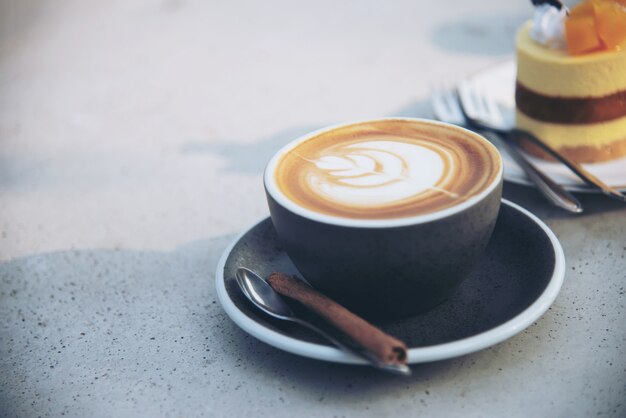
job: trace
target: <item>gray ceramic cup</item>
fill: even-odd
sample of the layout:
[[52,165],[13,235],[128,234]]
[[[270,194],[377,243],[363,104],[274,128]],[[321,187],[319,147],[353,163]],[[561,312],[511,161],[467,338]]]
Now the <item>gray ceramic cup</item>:
[[[502,186],[502,160],[497,152],[499,171],[496,177],[480,194],[449,208],[415,217],[383,220],[344,219],[324,216],[297,206],[280,192],[273,178],[277,161],[285,152],[307,139],[326,131],[340,128],[345,125],[339,125],[308,134],[286,145],[268,163],[264,176],[264,184],[272,221],[281,245],[307,282],[315,288],[360,315],[370,318],[395,318],[417,314],[430,309],[451,297],[483,253],[493,231],[500,206]],[[418,119],[403,118],[398,120],[441,125],[441,122]],[[477,134],[471,134],[493,147],[487,140]],[[467,133],[463,128],[453,127]]]

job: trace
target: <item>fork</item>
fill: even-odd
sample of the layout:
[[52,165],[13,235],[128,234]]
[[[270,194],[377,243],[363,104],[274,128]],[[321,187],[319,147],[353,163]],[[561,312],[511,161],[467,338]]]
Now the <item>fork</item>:
[[466,80],[460,83],[458,87],[458,94],[461,106],[461,110],[469,123],[469,125],[479,129],[493,132],[502,136],[507,140],[512,138],[511,144],[520,138],[530,141],[541,148],[562,163],[587,184],[598,189],[606,195],[619,201],[626,202],[626,195],[606,184],[588,171],[581,165],[560,153],[530,132],[520,129],[507,126],[501,111],[496,102],[486,92],[479,92],[474,83]]
[[[579,201],[570,193],[565,190],[539,170],[519,152],[515,145],[507,142],[506,140],[500,141],[501,134],[495,134],[495,132],[478,129],[479,133],[486,137],[488,140],[502,144],[511,156],[525,172],[529,179],[536,185],[538,189],[549,201],[557,206],[573,213],[581,213],[583,209]],[[444,122],[467,127],[468,122],[459,103],[458,97],[451,90],[440,87],[434,87],[431,92],[431,104],[435,118]],[[469,126],[472,129],[477,130],[475,127]]]

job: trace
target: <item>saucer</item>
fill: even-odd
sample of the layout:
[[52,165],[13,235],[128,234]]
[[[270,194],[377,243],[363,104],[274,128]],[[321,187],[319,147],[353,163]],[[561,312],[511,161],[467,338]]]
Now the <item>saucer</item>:
[[[514,126],[516,61],[507,61],[486,68],[471,75],[468,79],[477,85],[487,95],[492,97],[500,106],[503,111],[505,119],[509,122],[510,126]],[[596,188],[590,187],[563,165],[558,163],[542,160],[527,154],[528,158],[543,172],[570,191],[593,193],[600,192]],[[609,185],[619,189],[626,189],[626,157],[606,162],[587,164],[582,164],[586,169]],[[518,164],[510,157],[506,150],[497,145],[503,157],[504,163],[504,176],[505,180],[515,183],[526,185],[533,185]]]
[[[563,282],[565,267],[563,250],[554,233],[532,213],[509,201],[503,200],[496,227],[486,252],[452,298],[426,313],[398,320],[373,321],[375,325],[405,342],[408,347],[408,362],[412,364],[451,358],[480,350],[506,340],[529,326],[541,316],[555,300]],[[270,218],[265,218],[243,232],[226,248],[217,267],[216,284],[218,298],[227,315],[247,333],[277,348],[303,356],[332,362],[362,364],[362,360],[338,349],[296,324],[271,318],[254,307],[242,294],[235,280],[235,270],[241,266],[249,267],[264,278],[274,271],[299,274],[279,244]]]

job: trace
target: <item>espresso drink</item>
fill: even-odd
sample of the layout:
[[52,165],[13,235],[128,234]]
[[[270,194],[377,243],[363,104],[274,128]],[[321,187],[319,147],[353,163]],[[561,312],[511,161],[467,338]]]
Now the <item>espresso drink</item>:
[[496,149],[473,133],[449,126],[408,120],[394,119],[354,124],[325,131],[298,144],[279,157],[274,172],[274,180],[279,191],[298,206],[317,213],[350,219],[388,219],[410,217],[434,212],[457,205],[484,191],[498,177],[501,161]]

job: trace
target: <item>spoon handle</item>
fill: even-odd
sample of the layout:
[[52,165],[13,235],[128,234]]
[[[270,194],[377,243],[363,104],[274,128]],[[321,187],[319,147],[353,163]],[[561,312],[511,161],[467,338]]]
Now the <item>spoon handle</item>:
[[518,150],[518,146],[509,136],[497,135],[492,132],[484,131],[482,135],[489,135],[488,139],[492,142],[496,141],[503,146],[522,169],[532,182],[536,185],[539,192],[549,201],[555,205],[572,213],[579,213],[583,212],[583,207],[576,197],[559,185],[538,169]]
[[362,356],[370,360],[375,359],[374,364],[395,365],[406,365],[407,359],[407,348],[405,343],[390,335],[358,316],[327,296],[319,292],[295,277],[279,272],[274,272],[268,277],[267,282],[276,292],[300,303],[308,310],[314,314],[339,333],[338,335],[347,337],[345,342],[355,346]]
[[336,338],[320,328],[308,322],[296,317],[293,317],[288,320],[290,320],[303,326],[320,335],[339,348],[345,351],[363,359],[373,366],[382,370],[390,372],[395,374],[407,376],[411,375],[411,370],[406,364],[386,364],[378,360],[375,356],[364,349],[350,346],[340,341]]

